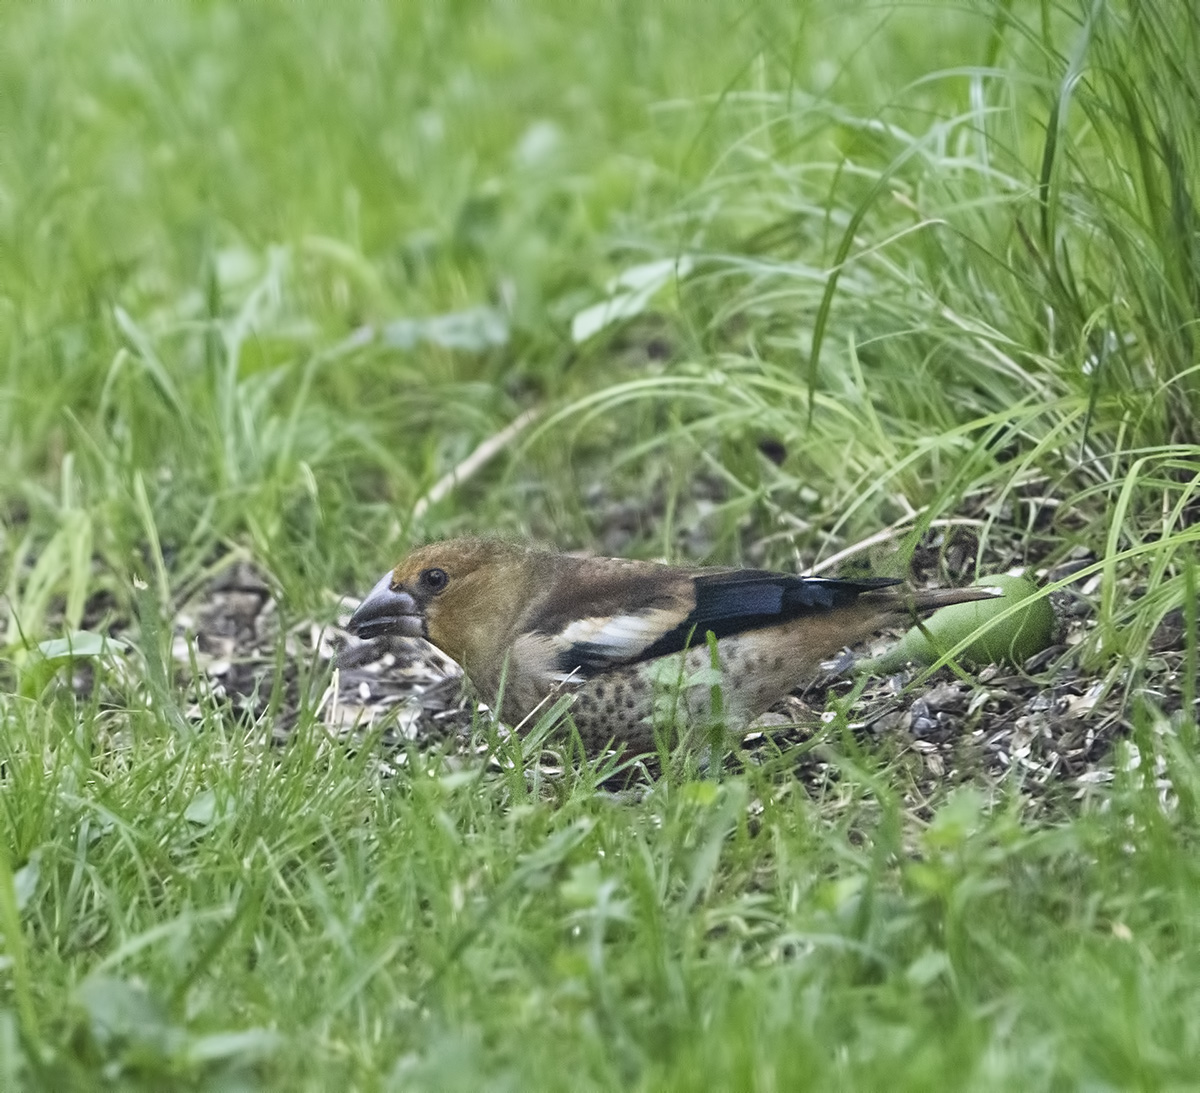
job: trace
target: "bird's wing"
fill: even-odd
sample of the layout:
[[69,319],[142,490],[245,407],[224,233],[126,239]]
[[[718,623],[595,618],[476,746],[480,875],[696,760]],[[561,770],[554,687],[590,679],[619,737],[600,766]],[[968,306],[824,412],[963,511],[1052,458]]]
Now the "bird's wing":
[[718,638],[808,615],[821,615],[854,602],[860,593],[899,583],[892,579],[843,580],[803,577],[752,570],[718,570],[692,571],[649,565],[624,567],[610,571],[580,571],[578,579],[559,587],[558,595],[548,596],[525,622],[524,655],[542,660],[548,676],[581,680],[615,666],[639,662],[674,653],[703,642],[710,631]]

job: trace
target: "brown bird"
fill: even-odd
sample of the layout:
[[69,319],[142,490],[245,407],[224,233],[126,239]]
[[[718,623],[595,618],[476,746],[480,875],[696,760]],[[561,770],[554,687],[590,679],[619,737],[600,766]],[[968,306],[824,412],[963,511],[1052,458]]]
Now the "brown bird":
[[[347,629],[365,639],[394,635],[425,638],[459,663],[485,702],[501,696],[500,715],[514,725],[525,721],[549,696],[562,691],[575,696],[569,712],[589,753],[616,742],[638,752],[655,750],[655,730],[679,722],[701,727],[719,722],[736,732],[794,688],[819,674],[821,660],[881,629],[947,605],[991,598],[999,591],[980,587],[903,593],[892,588],[901,582],[887,578],[846,580],[808,577],[750,569],[675,567],[651,562],[575,556],[490,539],[457,539],[425,545],[413,551],[377,583],[350,618]],[[709,634],[715,639],[720,674],[714,674]]]

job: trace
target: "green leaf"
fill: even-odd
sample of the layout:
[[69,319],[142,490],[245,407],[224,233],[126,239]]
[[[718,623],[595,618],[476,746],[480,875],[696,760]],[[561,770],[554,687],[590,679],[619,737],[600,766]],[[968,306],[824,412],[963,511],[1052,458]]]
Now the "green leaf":
[[87,977],[75,991],[75,1000],[87,1014],[93,1034],[102,1045],[123,1042],[155,1055],[166,1056],[174,1054],[182,1044],[180,1031],[171,1022],[164,1005],[139,980],[126,980],[101,974]]
[[58,672],[79,659],[102,660],[116,654],[125,654],[130,647],[121,640],[89,631],[72,631],[64,636],[40,642],[32,650],[18,650],[12,658],[18,672],[18,693],[24,698],[37,698],[42,694]]
[[662,259],[642,264],[627,269],[607,284],[608,298],[602,302],[583,309],[572,318],[571,337],[576,344],[580,344],[613,323],[634,317],[644,311],[650,301],[663,287],[687,276],[693,268],[692,258],[685,256],[679,258]]
[[186,1056],[192,1063],[233,1062],[244,1066],[259,1061],[278,1051],[284,1039],[274,1030],[255,1027],[243,1030],[220,1032],[191,1038],[186,1049]]
[[184,818],[194,824],[204,827],[210,826],[218,815],[218,807],[216,793],[211,790],[205,790],[196,794],[184,810]]
[[40,874],[40,851],[35,850],[29,857],[25,865],[15,871],[13,875],[13,885],[15,893],[16,907],[18,912],[23,911],[36,891]]
[[43,657],[52,662],[65,663],[78,658],[102,657],[115,652],[126,653],[130,647],[122,640],[91,631],[72,631],[65,636],[40,642],[36,647]]

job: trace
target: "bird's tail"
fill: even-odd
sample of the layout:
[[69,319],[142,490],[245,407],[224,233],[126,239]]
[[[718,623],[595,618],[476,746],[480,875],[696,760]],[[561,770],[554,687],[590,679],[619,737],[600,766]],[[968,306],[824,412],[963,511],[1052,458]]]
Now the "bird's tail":
[[926,614],[944,607],[959,604],[994,599],[1004,595],[1003,589],[995,586],[974,586],[963,588],[939,588],[893,593],[889,596],[897,610],[909,613]]

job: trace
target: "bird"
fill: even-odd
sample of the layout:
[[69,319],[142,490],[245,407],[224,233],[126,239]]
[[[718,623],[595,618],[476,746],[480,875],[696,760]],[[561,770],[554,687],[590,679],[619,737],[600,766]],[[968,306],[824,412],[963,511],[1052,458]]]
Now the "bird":
[[995,597],[998,589],[977,587],[904,592],[895,578],[834,579],[736,567],[685,567],[648,561],[574,555],[500,539],[456,538],[419,546],[382,576],[353,613],[345,627],[362,640],[399,636],[424,638],[460,664],[481,698],[506,722],[522,729],[554,694],[571,694],[570,716],[589,755],[620,744],[633,754],[657,751],[664,729],[721,726],[736,735],[793,689],[818,677],[822,661],[880,630],[944,606]]

